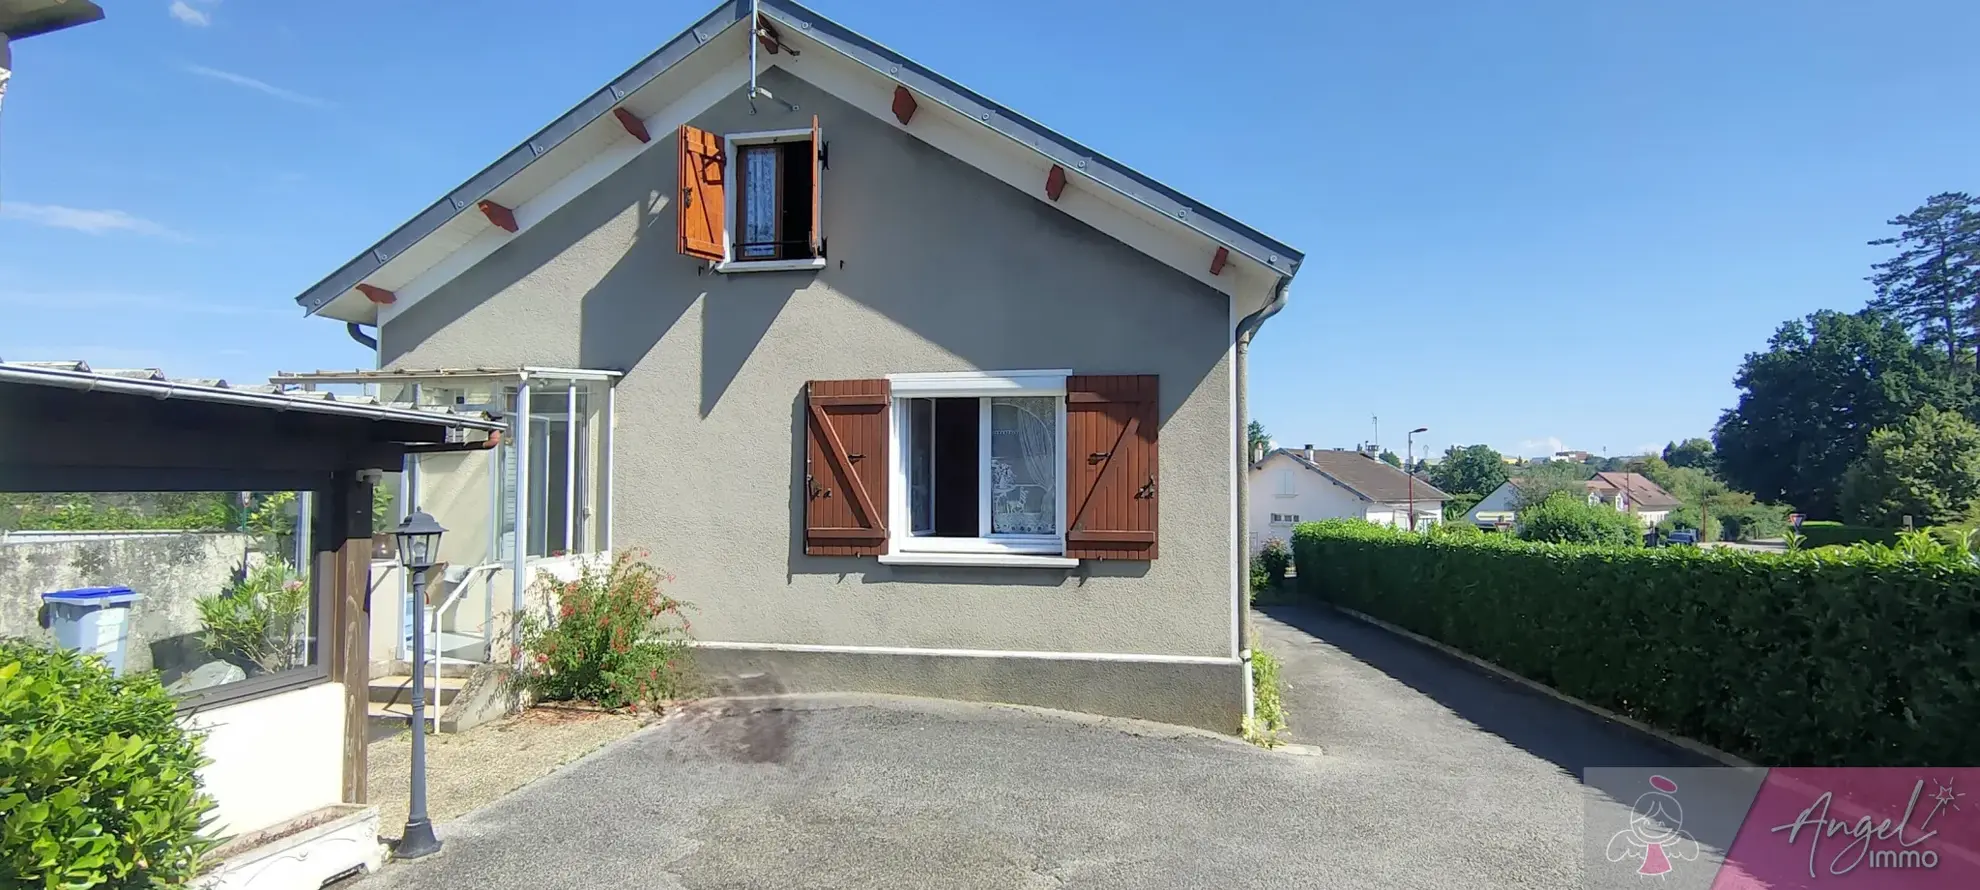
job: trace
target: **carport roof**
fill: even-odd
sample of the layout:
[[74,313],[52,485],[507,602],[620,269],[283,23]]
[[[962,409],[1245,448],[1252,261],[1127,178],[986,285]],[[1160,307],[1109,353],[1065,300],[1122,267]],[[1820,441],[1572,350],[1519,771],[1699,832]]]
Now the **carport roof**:
[[63,388],[84,391],[108,391],[143,395],[158,399],[178,399],[266,408],[278,411],[354,417],[428,425],[438,428],[505,430],[506,423],[478,412],[464,413],[442,408],[417,408],[385,404],[370,396],[341,395],[320,391],[291,391],[272,385],[234,386],[218,378],[168,378],[160,369],[94,369],[84,361],[0,361],[0,383]]

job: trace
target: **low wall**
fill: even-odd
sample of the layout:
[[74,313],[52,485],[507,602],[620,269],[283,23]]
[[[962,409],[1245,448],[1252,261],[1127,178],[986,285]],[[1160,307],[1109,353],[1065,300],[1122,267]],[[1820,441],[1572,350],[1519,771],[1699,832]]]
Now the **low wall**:
[[204,754],[213,761],[199,771],[205,789],[217,802],[214,828],[221,836],[259,830],[313,810],[341,802],[344,716],[344,686],[333,681],[195,713],[187,717],[190,727],[205,732]]
[[126,654],[126,670],[160,670],[162,682],[170,684],[181,672],[210,660],[196,639],[202,627],[194,600],[226,588],[249,555],[250,536],[231,533],[45,533],[0,537],[0,637],[23,637],[54,642],[46,623],[41,593],[71,588],[122,585],[137,591]]

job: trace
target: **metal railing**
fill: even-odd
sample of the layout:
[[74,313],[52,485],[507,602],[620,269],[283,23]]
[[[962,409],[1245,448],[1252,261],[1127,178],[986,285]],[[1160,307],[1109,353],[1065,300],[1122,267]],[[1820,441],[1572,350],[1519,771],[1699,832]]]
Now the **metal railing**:
[[[421,604],[422,620],[426,622],[425,640],[427,645],[426,660],[432,671],[431,682],[428,686],[432,700],[427,702],[433,731],[438,733],[441,713],[444,709],[438,703],[443,655],[442,624],[446,614],[456,609],[478,574],[482,576],[484,586],[491,582],[494,572],[504,567],[496,562],[471,567],[453,587],[440,605],[432,607]],[[493,662],[492,639],[492,621],[485,617],[482,623],[483,661]],[[464,660],[454,659],[457,663]]]

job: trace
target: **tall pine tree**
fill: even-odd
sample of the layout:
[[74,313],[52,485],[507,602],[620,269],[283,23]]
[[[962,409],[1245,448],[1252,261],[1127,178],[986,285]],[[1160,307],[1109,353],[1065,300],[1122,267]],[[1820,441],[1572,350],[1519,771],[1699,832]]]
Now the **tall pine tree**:
[[[1903,322],[1925,345],[1943,350],[1953,364],[1980,368],[1980,207],[1972,196],[1958,191],[1931,196],[1923,206],[1888,222],[1899,229],[1898,235],[1869,242],[1875,246],[1895,246],[1899,251],[1892,258],[1873,265],[1874,274],[1868,278],[1877,293],[1869,305]],[[1964,348],[1973,349],[1971,361],[1961,362]]]

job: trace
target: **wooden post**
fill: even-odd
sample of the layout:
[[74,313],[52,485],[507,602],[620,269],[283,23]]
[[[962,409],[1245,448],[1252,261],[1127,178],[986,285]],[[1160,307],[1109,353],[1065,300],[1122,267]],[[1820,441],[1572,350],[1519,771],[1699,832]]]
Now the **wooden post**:
[[328,657],[330,678],[344,685],[343,800],[349,803],[366,803],[368,775],[369,613],[372,482],[360,480],[355,470],[334,473],[329,488],[318,494],[319,549],[316,562],[322,576],[331,584],[325,604],[331,612]]

